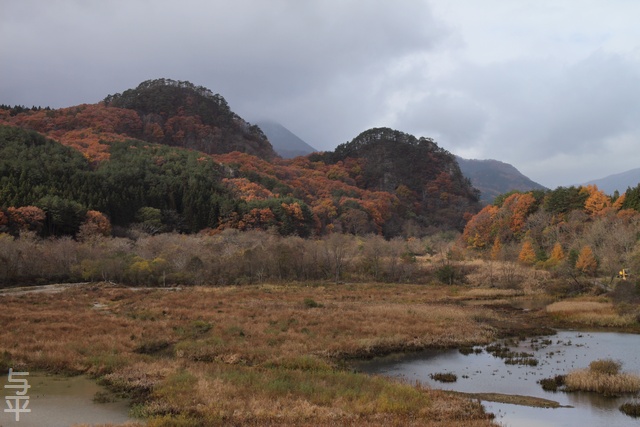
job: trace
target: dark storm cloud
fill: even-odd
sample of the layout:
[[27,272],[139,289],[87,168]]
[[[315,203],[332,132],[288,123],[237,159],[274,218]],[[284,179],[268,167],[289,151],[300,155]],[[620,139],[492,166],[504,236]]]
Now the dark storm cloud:
[[121,92],[145,80],[160,77],[192,81],[224,96],[234,111],[251,121],[267,118],[278,121],[318,149],[329,150],[373,126],[388,126],[419,136],[432,136],[443,148],[466,157],[493,158],[509,162],[546,186],[567,185],[640,166],[637,144],[640,138],[640,31],[635,18],[640,15],[640,3],[617,0],[605,4],[595,0],[547,0],[519,2],[456,0],[441,1],[405,0],[394,2],[383,0],[240,0],[230,1],[74,0],[0,0],[0,103],[61,107],[99,101],[109,93]]
[[3,43],[0,56],[12,59],[6,73],[12,83],[1,85],[0,94],[4,102],[61,106],[97,101],[109,93],[126,89],[148,78],[166,77],[192,81],[222,94],[240,115],[276,118],[300,133],[312,143],[327,149],[356,135],[350,129],[366,126],[383,102],[375,99],[377,82],[388,66],[410,54],[430,49],[443,32],[430,15],[428,7],[420,2],[392,3],[384,1],[337,1],[305,2],[289,0],[259,1],[128,1],[102,2],[61,1],[39,2],[31,1],[7,3],[1,24]]

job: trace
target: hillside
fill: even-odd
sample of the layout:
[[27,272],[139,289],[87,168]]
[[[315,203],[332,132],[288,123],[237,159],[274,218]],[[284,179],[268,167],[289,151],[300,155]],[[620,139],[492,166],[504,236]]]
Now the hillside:
[[607,194],[612,195],[617,191],[621,194],[625,192],[628,188],[632,188],[636,186],[640,183],[640,168],[637,168],[616,174],[610,175],[606,177],[594,180],[584,184],[585,185],[597,185],[598,188]]
[[266,137],[257,126],[249,124],[232,111],[222,96],[190,83],[163,79],[144,81],[137,88],[127,90],[120,94],[108,95],[102,103],[86,104],[54,110],[48,109],[0,108],[0,122],[36,131],[77,149],[93,162],[99,162],[108,158],[108,142],[133,138],[150,142],[197,150],[209,154],[220,154],[235,151],[245,152],[266,159],[278,157]]
[[359,186],[368,190],[388,192],[395,195],[420,227],[449,227],[458,228],[464,226],[466,213],[475,212],[479,206],[478,192],[463,175],[453,155],[439,146],[431,139],[423,137],[419,138],[399,131],[386,128],[375,128],[363,132],[350,142],[338,146],[334,152],[314,155],[310,155],[312,160],[316,159],[332,164],[345,165],[350,171],[351,176]]
[[58,109],[45,109],[1,106],[0,111],[0,202],[0,230],[16,235],[22,230],[32,230],[44,236],[77,235],[90,216],[114,226],[113,231],[122,234],[132,227],[152,234],[167,231],[216,233],[228,228],[243,230],[273,230],[282,235],[319,236],[334,232],[362,235],[372,233],[386,236],[421,236],[438,230],[463,229],[467,217],[479,210],[477,192],[463,176],[453,156],[429,138],[419,138],[390,129],[369,129],[334,151],[290,159],[278,158],[261,129],[247,123],[232,112],[221,97],[189,83],[161,79],[142,83],[138,88],[105,97],[105,102]]
[[256,123],[268,138],[274,149],[280,156],[287,159],[310,154],[314,152],[318,151],[289,130],[280,124],[272,121],[257,121]]
[[545,187],[531,180],[520,172],[512,165],[492,159],[487,160],[465,159],[460,157],[456,157],[462,172],[480,192],[480,198],[483,202],[490,203],[499,195],[515,190],[520,191],[541,190],[545,190]]

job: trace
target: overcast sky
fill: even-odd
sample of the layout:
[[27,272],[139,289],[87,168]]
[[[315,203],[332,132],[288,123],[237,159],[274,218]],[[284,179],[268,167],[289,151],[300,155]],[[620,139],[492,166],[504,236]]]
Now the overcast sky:
[[0,0],[0,103],[59,107],[98,102],[108,94],[121,92],[145,80],[162,77],[190,81],[223,95],[234,112],[252,122],[263,119],[275,119],[318,150],[330,150],[372,127],[389,127],[418,136],[432,137],[442,147],[465,158],[492,158],[511,163],[531,179],[548,187],[576,184],[640,166],[640,0],[625,0],[173,0]]

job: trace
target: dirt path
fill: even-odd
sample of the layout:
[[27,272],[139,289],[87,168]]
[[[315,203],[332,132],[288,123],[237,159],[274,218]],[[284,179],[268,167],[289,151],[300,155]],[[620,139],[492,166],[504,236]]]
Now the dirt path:
[[0,289],[0,296],[10,295],[12,296],[28,294],[33,293],[48,293],[50,294],[62,292],[66,289],[73,287],[77,287],[89,284],[89,282],[83,282],[81,283],[55,284],[38,286],[34,286],[16,287]]

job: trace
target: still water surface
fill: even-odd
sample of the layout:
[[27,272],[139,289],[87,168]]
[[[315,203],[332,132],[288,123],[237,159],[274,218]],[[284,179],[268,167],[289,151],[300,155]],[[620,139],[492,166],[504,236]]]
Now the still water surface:
[[[640,335],[600,332],[559,331],[557,335],[523,341],[510,347],[514,351],[532,353],[539,362],[537,366],[507,365],[504,360],[493,356],[485,351],[464,355],[457,350],[434,350],[408,355],[391,356],[361,363],[356,367],[364,372],[404,378],[413,382],[418,381],[433,388],[478,393],[488,392],[532,396],[556,401],[571,408],[546,409],[490,402],[482,402],[487,411],[495,414],[498,422],[506,426],[519,427],[559,426],[568,427],[606,426],[613,427],[640,426],[640,420],[628,416],[619,411],[619,406],[626,401],[634,401],[636,397],[607,398],[591,393],[545,392],[537,382],[541,379],[567,373],[572,370],[587,367],[592,360],[608,358],[622,362],[622,371],[640,375]],[[428,375],[450,371],[458,376],[456,383],[442,383],[433,381]]]
[[[128,402],[122,399],[108,403],[93,403],[96,392],[105,392],[106,389],[96,384],[96,382],[82,376],[72,377],[62,377],[30,373],[29,376],[19,377],[26,379],[31,387],[28,391],[29,401],[27,408],[31,409],[31,413],[22,413],[17,423],[15,419],[15,414],[7,413],[0,409],[0,427],[66,427],[77,424],[104,424],[109,423],[120,424],[130,420],[128,413]],[[8,408],[3,396],[10,395],[15,395],[15,391],[2,388],[3,395],[2,405],[4,409]],[[7,376],[0,377],[0,387],[4,387],[7,383]]]

